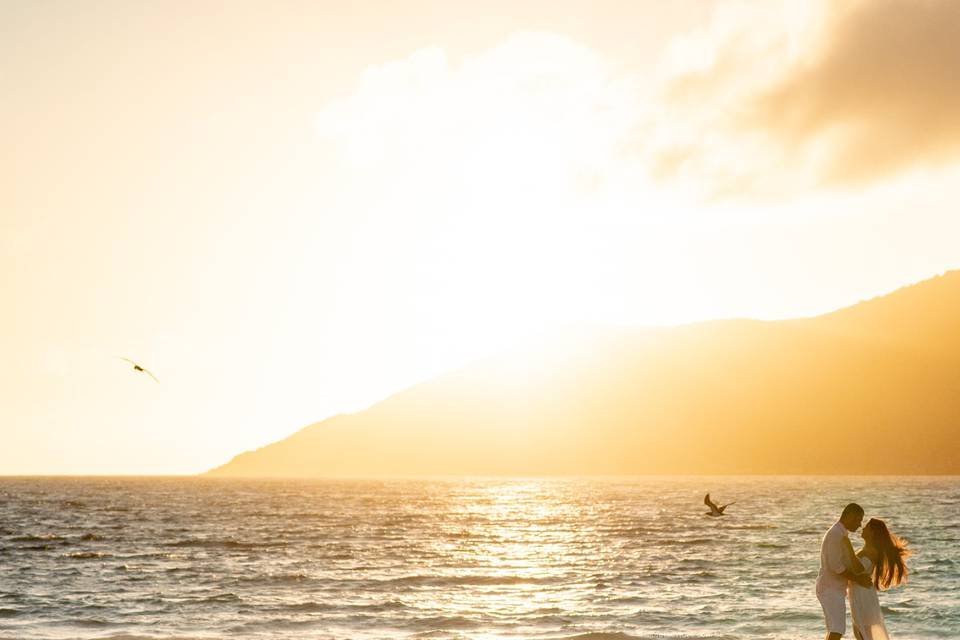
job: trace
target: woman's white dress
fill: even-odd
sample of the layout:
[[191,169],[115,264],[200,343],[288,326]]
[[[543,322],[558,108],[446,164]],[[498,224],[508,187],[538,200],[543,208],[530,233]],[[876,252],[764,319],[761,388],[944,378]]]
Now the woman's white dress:
[[[885,626],[877,592],[875,587],[865,588],[851,581],[848,585],[848,596],[853,624],[863,640],[889,640],[889,635]],[[865,570],[871,573],[873,566],[871,560],[865,556],[861,556],[859,559]]]

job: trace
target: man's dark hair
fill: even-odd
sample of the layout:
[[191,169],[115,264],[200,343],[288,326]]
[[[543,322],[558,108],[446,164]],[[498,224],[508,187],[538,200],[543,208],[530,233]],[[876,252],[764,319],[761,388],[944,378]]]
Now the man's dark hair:
[[850,515],[857,515],[861,516],[865,513],[862,507],[856,503],[849,503],[843,510],[840,518],[844,518]]

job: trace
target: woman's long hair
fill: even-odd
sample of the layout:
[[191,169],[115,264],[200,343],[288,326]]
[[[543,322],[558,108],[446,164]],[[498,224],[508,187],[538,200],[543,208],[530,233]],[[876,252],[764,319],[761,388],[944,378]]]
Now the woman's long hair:
[[884,589],[906,582],[908,570],[904,561],[911,553],[905,542],[889,531],[884,521],[872,517],[863,528],[869,530],[872,545],[876,547],[879,552],[879,559],[873,570],[874,584],[877,589]]

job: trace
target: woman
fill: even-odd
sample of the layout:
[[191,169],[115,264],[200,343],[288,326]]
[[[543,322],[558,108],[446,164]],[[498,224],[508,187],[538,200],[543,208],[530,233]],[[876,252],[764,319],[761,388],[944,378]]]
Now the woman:
[[872,518],[864,526],[861,533],[865,545],[856,555],[856,559],[853,563],[856,572],[858,560],[864,571],[871,573],[873,585],[867,589],[851,581],[848,586],[848,594],[855,635],[858,640],[889,640],[878,598],[877,591],[901,584],[907,580],[907,570],[904,560],[910,553],[905,543],[889,530],[882,520]]

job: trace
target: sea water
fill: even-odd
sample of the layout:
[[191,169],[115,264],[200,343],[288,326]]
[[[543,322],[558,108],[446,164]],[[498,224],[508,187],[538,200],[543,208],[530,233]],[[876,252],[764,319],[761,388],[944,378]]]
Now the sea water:
[[[960,477],[634,477],[613,478],[233,480],[190,478],[0,478],[0,638],[432,638],[671,638],[675,639],[822,638],[825,630],[814,590],[821,538],[847,502],[860,502],[868,517],[879,517],[911,544],[909,583],[879,595],[892,638],[960,638]],[[702,498],[707,491],[720,503],[736,501],[722,518],[706,517]]]

